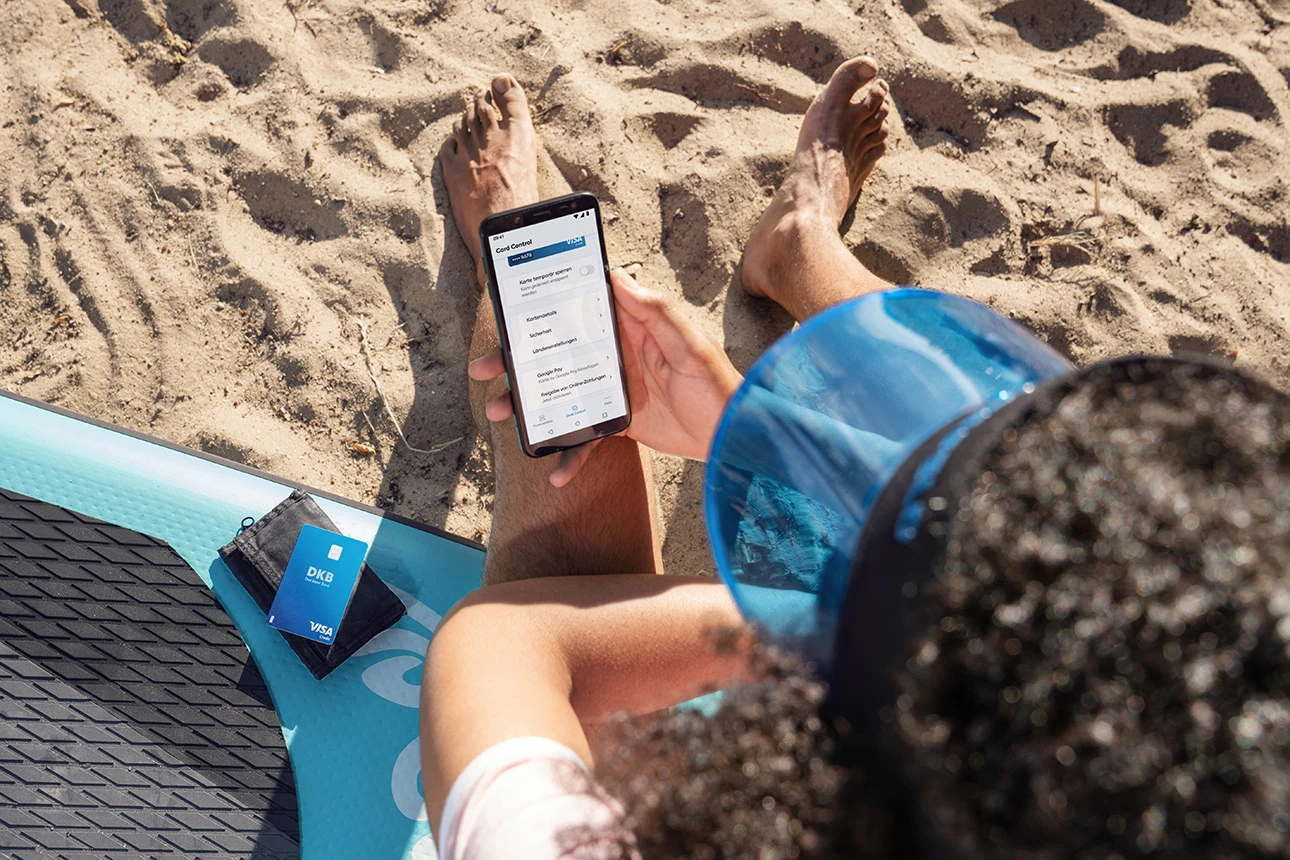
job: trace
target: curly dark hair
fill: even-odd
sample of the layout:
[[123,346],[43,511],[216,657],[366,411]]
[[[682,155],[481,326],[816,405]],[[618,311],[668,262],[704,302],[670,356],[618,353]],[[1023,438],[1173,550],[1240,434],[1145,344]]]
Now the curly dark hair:
[[1200,367],[1177,365],[1138,384],[1107,384],[1108,372],[1091,374],[1048,415],[1007,433],[951,525],[944,569],[928,596],[941,622],[914,645],[897,710],[898,733],[925,771],[923,806],[958,846],[978,855],[1026,858],[1183,856],[1196,857],[1290,857],[1290,407],[1261,382]]
[[612,725],[598,771],[603,786],[622,800],[644,856],[651,858],[851,858],[908,856],[917,840],[911,828],[928,821],[962,856],[1019,858],[1290,857],[1290,402],[1255,380],[1180,368],[1141,386],[1108,385],[1095,371],[1062,400],[1056,410],[1006,433],[951,525],[944,565],[926,596],[939,623],[915,638],[897,678],[901,692],[887,737],[861,738],[819,717],[825,689],[799,661],[762,651],[763,682],[728,695],[714,717],[682,711]]
[[794,654],[758,647],[753,656],[761,681],[726,693],[714,716],[683,709],[648,718],[622,718],[607,727],[596,771],[601,784],[626,805],[626,820],[644,857],[713,860],[729,858],[893,858],[900,812],[882,790],[886,781],[870,763],[868,752],[847,730],[821,718],[819,711],[827,689]]

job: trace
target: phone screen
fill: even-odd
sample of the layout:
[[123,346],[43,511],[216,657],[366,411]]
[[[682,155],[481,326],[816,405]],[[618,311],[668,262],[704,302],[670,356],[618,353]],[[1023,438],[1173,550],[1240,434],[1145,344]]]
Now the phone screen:
[[510,383],[521,404],[520,414],[529,443],[536,447],[627,414],[627,409],[600,233],[595,210],[587,209],[486,237],[501,304],[498,310],[506,327],[514,373]]

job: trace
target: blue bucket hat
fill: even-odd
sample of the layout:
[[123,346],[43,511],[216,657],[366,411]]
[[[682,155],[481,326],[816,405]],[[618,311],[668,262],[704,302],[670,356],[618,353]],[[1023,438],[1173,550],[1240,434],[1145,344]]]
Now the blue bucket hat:
[[804,650],[827,678],[857,547],[875,503],[900,468],[918,451],[918,461],[893,527],[895,540],[914,538],[923,512],[918,492],[930,485],[947,457],[970,431],[1000,408],[1073,369],[1068,362],[1020,326],[977,303],[954,296],[917,289],[900,289],[860,297],[820,313],[780,339],[756,362],[726,408],[711,449],[705,477],[705,511],[717,568],[743,614],[767,639]]

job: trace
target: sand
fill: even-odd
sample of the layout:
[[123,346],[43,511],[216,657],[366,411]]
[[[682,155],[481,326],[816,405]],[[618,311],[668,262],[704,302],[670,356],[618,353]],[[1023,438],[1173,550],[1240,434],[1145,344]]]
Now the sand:
[[[352,497],[476,538],[487,538],[493,492],[486,453],[467,414],[464,363],[475,288],[471,262],[452,221],[434,155],[466,97],[498,71],[510,71],[529,89],[545,144],[543,191],[591,190],[603,201],[610,258],[672,295],[746,367],[792,323],[779,308],[741,293],[736,272],[742,243],[787,166],[804,106],[842,58],[868,52],[882,63],[897,109],[889,152],[869,182],[845,238],[862,261],[887,278],[973,297],[1021,321],[1077,363],[1133,352],[1201,351],[1287,385],[1290,294],[1290,3],[1285,0],[849,0],[621,0],[612,4],[573,0],[2,0],[0,25],[0,386]],[[657,457],[669,571],[711,570],[702,519],[700,466]],[[374,374],[415,452],[399,440],[367,369],[363,325]]]

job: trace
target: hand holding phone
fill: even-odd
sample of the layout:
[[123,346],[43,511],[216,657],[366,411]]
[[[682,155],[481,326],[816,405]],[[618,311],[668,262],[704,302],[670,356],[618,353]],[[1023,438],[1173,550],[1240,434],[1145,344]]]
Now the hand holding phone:
[[[617,269],[610,275],[616,302],[627,383],[633,416],[625,435],[657,451],[700,460],[705,459],[726,402],[743,380],[719,344],[687,319],[682,309],[659,293],[642,287],[623,271]],[[557,488],[569,482],[589,456],[594,442],[564,451],[550,479]],[[492,351],[470,363],[469,376],[482,382],[504,374],[506,368],[500,351]],[[512,396],[509,392],[487,403],[486,414],[492,422],[512,419]]]
[[489,216],[481,225],[480,236],[487,284],[493,304],[504,366],[511,383],[513,407],[522,450],[529,456],[538,457],[572,448],[620,432],[630,424],[631,418],[598,204],[593,194],[580,193]]

